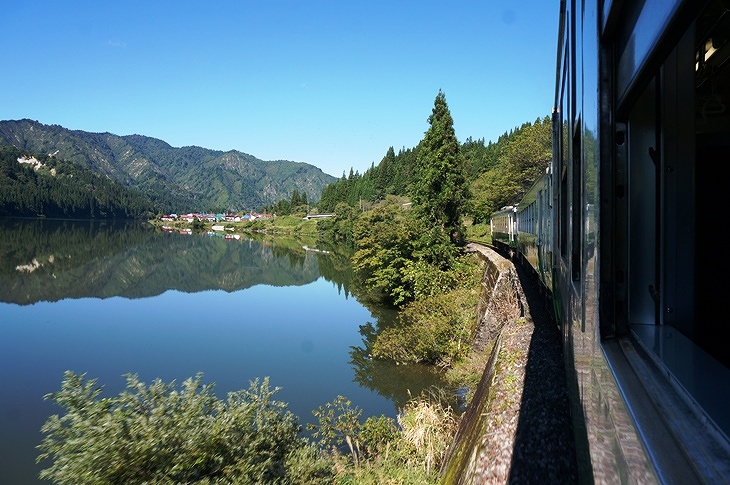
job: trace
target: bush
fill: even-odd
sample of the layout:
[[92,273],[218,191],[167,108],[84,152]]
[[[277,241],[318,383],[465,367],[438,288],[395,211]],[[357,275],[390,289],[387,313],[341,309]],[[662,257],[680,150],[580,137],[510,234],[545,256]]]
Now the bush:
[[319,449],[313,444],[308,443],[303,446],[296,447],[290,453],[286,461],[286,482],[299,485],[319,485],[325,483],[332,483],[334,476],[334,462],[328,455],[320,453]]
[[426,295],[408,304],[399,312],[397,325],[383,329],[376,337],[371,349],[373,357],[403,363],[413,363],[436,364],[446,367],[468,355],[476,325],[476,310],[479,293],[482,266],[469,255],[460,259],[454,270],[447,272],[441,272],[432,268],[430,279],[418,278],[413,279],[423,283],[424,287],[420,292]]
[[263,483],[280,482],[286,475],[286,459],[306,443],[296,439],[299,429],[297,417],[289,412],[285,403],[271,400],[278,389],[269,389],[269,379],[252,381],[248,390],[229,393],[226,401],[218,400],[212,391],[213,385],[201,385],[202,375],[187,379],[180,390],[157,379],[149,387],[133,375],[127,375],[126,390],[116,397],[100,398],[102,388],[93,380],[85,380],[85,375],[66,371],[60,392],[45,395],[65,409],[65,415],[50,417],[41,429],[45,435],[39,447],[41,451],[38,461],[52,460],[51,466],[41,471],[40,477],[64,484],[93,483],[115,484],[156,483]]
[[476,242],[480,242],[486,244],[492,244],[491,231],[491,227],[489,222],[483,223],[473,224],[466,227],[466,236],[468,240]]
[[312,438],[317,441],[321,449],[335,453],[348,452],[356,466],[363,460],[374,457],[386,449],[398,436],[398,429],[394,420],[383,415],[366,419],[364,423],[360,423],[362,410],[357,407],[353,407],[351,401],[341,395],[312,413],[318,420],[318,424],[308,424],[307,428],[312,432]]

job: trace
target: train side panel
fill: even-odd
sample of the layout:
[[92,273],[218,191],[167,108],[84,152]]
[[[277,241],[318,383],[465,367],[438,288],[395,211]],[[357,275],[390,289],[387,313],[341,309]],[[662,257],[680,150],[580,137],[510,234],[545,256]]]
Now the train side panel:
[[566,2],[561,23],[554,115],[553,197],[554,221],[553,253],[554,288],[553,292],[556,317],[561,328],[577,446],[576,453],[583,481],[603,483],[615,482],[656,483],[658,479],[643,443],[601,347],[599,320],[598,279],[597,210],[587,211],[588,206],[599,207],[598,180],[600,153],[598,115],[598,56],[597,11],[592,3],[586,2],[583,13],[573,2]]
[[718,222],[712,208],[723,206],[724,179],[713,169],[730,158],[730,90],[717,91],[717,86],[730,86],[730,9],[724,0],[652,0],[633,2],[561,0],[554,109],[553,113],[553,160],[548,171],[516,206],[493,214],[493,243],[533,268],[549,290],[562,337],[576,439],[576,454],[584,483],[727,483],[730,470],[730,354],[726,347],[726,321],[718,316],[716,306],[727,294],[720,282],[730,273],[730,258],[703,248],[704,229]]
[[492,214],[490,218],[490,225],[492,240],[492,244],[500,250],[511,255],[517,246],[516,217],[516,208],[513,206],[508,206],[503,208],[499,211]]
[[[702,218],[712,219],[701,205],[711,191],[709,158],[718,163],[730,154],[730,111],[707,113],[702,109],[716,92],[710,86],[730,82],[730,11],[722,1],[649,0],[643,3],[563,1],[562,7],[554,115],[553,202],[553,297],[563,337],[578,448],[577,453],[586,481],[653,483],[723,483],[730,474],[730,373],[726,351],[714,345],[724,333],[711,330],[708,294],[721,295],[715,288],[699,292],[700,276],[716,273],[715,266],[727,267],[726,256],[705,260],[699,246]],[[722,102],[730,102],[730,93],[726,92]]]
[[551,291],[552,287],[552,250],[550,241],[552,214],[550,189],[551,173],[551,168],[547,167],[545,174],[530,188],[518,206],[517,215],[517,250],[521,259],[532,268],[541,282],[544,289]]

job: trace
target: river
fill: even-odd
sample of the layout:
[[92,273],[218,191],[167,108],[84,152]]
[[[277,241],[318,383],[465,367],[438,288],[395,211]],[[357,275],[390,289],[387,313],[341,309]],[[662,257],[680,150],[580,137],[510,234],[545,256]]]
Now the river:
[[42,396],[59,390],[64,371],[71,370],[97,380],[111,396],[123,390],[125,373],[137,374],[146,383],[156,378],[179,383],[201,371],[204,383],[213,383],[220,398],[230,391],[247,388],[252,379],[270,377],[270,386],[282,388],[274,397],[287,403],[302,425],[315,421],[311,411],[343,394],[363,411],[362,418],[384,414],[394,418],[409,396],[438,383],[438,375],[426,368],[375,362],[367,357],[366,340],[381,326],[390,324],[392,313],[387,309],[360,303],[353,293],[353,278],[348,256],[332,248],[319,248],[311,241],[254,238],[241,235],[168,233],[142,223],[0,219],[0,464],[1,483],[35,483],[43,464],[35,464],[42,425],[51,414],[63,411]]

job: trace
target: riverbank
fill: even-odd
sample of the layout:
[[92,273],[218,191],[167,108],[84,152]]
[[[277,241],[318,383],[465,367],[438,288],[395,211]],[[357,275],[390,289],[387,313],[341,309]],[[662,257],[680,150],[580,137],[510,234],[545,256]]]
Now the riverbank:
[[292,215],[290,216],[276,216],[266,219],[259,219],[252,221],[240,221],[236,222],[230,221],[210,222],[206,220],[196,220],[190,223],[186,220],[164,221],[158,218],[149,221],[153,226],[161,228],[188,229],[195,231],[218,231],[228,233],[241,233],[279,234],[316,237],[317,232],[317,219],[306,219],[300,216]]

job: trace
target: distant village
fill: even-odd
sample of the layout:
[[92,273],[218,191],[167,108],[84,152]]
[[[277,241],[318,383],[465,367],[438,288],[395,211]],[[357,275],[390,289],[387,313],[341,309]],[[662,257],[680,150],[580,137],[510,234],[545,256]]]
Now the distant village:
[[[171,225],[162,225],[161,229],[165,232],[178,232],[182,234],[193,234],[193,229],[189,227],[179,227],[178,223],[185,223],[192,224],[197,221],[211,223],[211,229],[205,232],[210,235],[223,235],[227,239],[238,239],[242,236],[238,234],[232,234],[235,230],[235,227],[225,225],[222,223],[243,223],[261,220],[276,219],[276,214],[264,213],[252,212],[254,211],[243,214],[227,214],[219,213],[215,214],[201,213],[191,213],[179,215],[174,213],[162,215],[159,220],[164,223],[174,223]],[[302,218],[306,220],[333,217],[333,213],[325,214],[312,214],[308,213]],[[221,234],[229,231],[230,234]],[[304,247],[308,250],[315,250],[313,249]]]
[[267,213],[260,214],[255,212],[251,212],[242,215],[236,214],[223,214],[191,213],[182,215],[174,214],[167,214],[162,216],[161,221],[166,222],[185,221],[189,223],[196,221],[205,221],[213,223],[222,222],[246,222],[258,220],[267,220],[275,216]]
[[[203,233],[210,236],[223,237],[227,240],[240,240],[246,238],[240,234],[233,233],[234,228],[229,226],[225,226],[220,222],[244,222],[260,220],[267,220],[276,217],[276,214],[250,212],[242,215],[234,214],[219,214],[191,213],[182,215],[172,214],[163,215],[160,220],[164,222],[183,222],[192,223],[195,221],[209,222],[213,224],[210,231]],[[189,227],[184,228],[174,227],[163,225],[162,230],[168,233],[178,233],[187,235],[191,235],[195,232]],[[308,214],[303,218],[307,220],[312,219],[331,217],[335,214]],[[305,245],[301,247],[306,251],[325,254],[329,254],[329,251],[310,247]]]
[[[159,219],[163,222],[183,222],[192,223],[196,221],[207,222],[212,223],[211,231],[206,232],[210,235],[227,231],[234,231],[233,227],[225,227],[221,222],[246,222],[260,220],[267,220],[275,217],[275,214],[250,212],[242,215],[238,214],[225,214],[191,213],[179,215],[177,214],[165,214]],[[192,228],[182,228],[163,225],[161,229],[165,232],[178,232],[181,234],[193,234]],[[225,239],[234,239],[238,240],[242,237],[238,234],[225,234]]]

